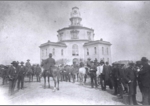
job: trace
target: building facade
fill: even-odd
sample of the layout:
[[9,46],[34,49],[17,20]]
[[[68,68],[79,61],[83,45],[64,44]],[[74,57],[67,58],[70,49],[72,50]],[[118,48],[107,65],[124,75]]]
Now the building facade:
[[106,62],[107,60],[111,65],[111,43],[106,41],[100,40],[94,40],[94,30],[90,28],[82,26],[81,23],[82,19],[80,15],[79,8],[77,7],[73,7],[72,10],[70,19],[71,23],[72,24],[68,27],[63,28],[57,31],[58,33],[57,38],[58,36],[58,42],[53,42],[49,41],[45,43],[40,45],[40,60],[48,58],[50,52],[51,53],[52,53],[56,61],[58,60],[62,60],[62,61],[67,59],[68,61],[69,62],[78,61],[81,59],[85,60],[85,61],[89,58],[91,58],[91,60],[94,60],[96,57],[98,61],[103,60]]

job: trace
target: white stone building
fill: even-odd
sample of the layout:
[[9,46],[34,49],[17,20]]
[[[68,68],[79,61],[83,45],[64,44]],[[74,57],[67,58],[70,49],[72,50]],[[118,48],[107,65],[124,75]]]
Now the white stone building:
[[51,53],[52,53],[55,60],[62,60],[66,59],[71,62],[74,60],[78,61],[76,60],[82,59],[86,61],[88,57],[92,59],[90,60],[94,60],[96,57],[98,60],[99,61],[103,59],[106,63],[107,60],[111,65],[111,46],[110,42],[104,41],[102,39],[100,40],[94,40],[94,30],[87,27],[85,27],[80,24],[82,20],[81,16],[80,15],[79,8],[77,7],[73,7],[72,9],[70,21],[71,21],[71,25],[68,27],[63,28],[57,31],[58,33],[57,38],[58,36],[58,42],[53,42],[49,41],[45,43],[40,45],[40,60],[48,58],[50,52]]

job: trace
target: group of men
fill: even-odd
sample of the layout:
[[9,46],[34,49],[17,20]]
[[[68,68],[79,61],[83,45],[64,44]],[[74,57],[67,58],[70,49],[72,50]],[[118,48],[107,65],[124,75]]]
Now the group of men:
[[40,82],[40,76],[39,78],[37,74],[41,73],[41,66],[40,68],[39,64],[35,66],[36,65],[31,66],[31,65],[29,58],[24,66],[24,62],[20,62],[20,65],[18,61],[13,61],[10,66],[4,66],[4,64],[2,68],[1,66],[1,71],[3,75],[2,76],[3,80],[3,84],[4,84],[6,77],[9,81],[9,93],[10,95],[14,94],[14,90],[17,82],[17,89],[19,90],[24,88],[24,80],[25,76],[29,73],[30,70],[32,72],[30,73],[35,73],[37,77],[37,81]]
[[[141,103],[145,105],[149,105],[150,103],[150,65],[148,64],[148,60],[146,57],[142,57],[142,59],[141,60],[136,62],[136,63],[131,62],[125,65],[126,64],[117,63],[113,63],[111,67],[108,62],[104,63],[104,61],[97,62],[97,58],[93,61],[89,58],[87,62],[87,66],[89,71],[88,73],[91,79],[91,86],[93,89],[94,85],[96,89],[98,86],[99,83],[100,85],[102,90],[106,91],[106,85],[109,85],[109,88],[114,90],[114,95],[118,95],[120,99],[124,99],[126,94],[128,95],[128,103],[132,105],[137,105],[136,95],[137,91],[137,86],[139,86],[139,88],[142,94],[142,99]],[[80,65],[81,66],[85,65],[84,64],[81,60]]]

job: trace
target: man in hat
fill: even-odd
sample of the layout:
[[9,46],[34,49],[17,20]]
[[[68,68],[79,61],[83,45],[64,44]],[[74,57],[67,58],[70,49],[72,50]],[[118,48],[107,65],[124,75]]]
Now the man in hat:
[[[97,88],[97,82],[96,73],[97,69],[96,66],[95,66],[93,61],[91,61],[90,73],[91,81],[91,86],[93,89],[95,83],[95,88]],[[93,83],[93,81],[94,81],[94,82]]]
[[46,59],[45,64],[47,64],[47,66],[45,70],[50,70],[51,76],[52,74],[51,66],[52,68],[56,63],[55,64],[55,59],[52,58],[52,52],[51,54],[50,52],[49,57],[50,58]]
[[140,72],[139,70],[139,73],[141,81],[142,90],[143,98],[143,105],[150,105],[150,66],[148,64],[148,59],[146,57],[142,57],[141,61],[142,67]]
[[26,67],[27,69],[30,68],[31,69],[32,68],[29,58],[26,63]]
[[126,71],[125,78],[128,83],[129,91],[129,99],[130,105],[137,105],[136,97],[136,93],[137,81],[137,72],[134,66],[134,63],[130,62],[132,63],[129,63],[129,66]]
[[41,76],[40,76],[42,71],[40,66],[39,65],[38,63],[36,67],[36,72],[35,73],[37,78],[37,82],[40,82],[41,80]]
[[[104,64],[103,70],[104,80],[104,89],[102,90],[106,90],[106,85],[109,84],[110,85],[110,77],[111,71],[111,67],[107,61],[105,66]],[[110,88],[111,88],[112,87],[110,87]]]
[[[22,90],[24,86],[24,78],[26,71],[24,64],[23,66],[24,62],[21,62],[21,64],[18,69],[18,85],[17,86],[19,91],[20,87]],[[21,83],[21,88],[20,86]]]
[[33,82],[32,76],[33,72],[31,64],[29,59],[28,59],[25,66],[26,67],[27,75],[28,77],[29,75],[29,83],[32,79]]
[[118,75],[119,71],[118,64],[117,63],[113,63],[112,71],[112,75],[114,88],[114,95],[117,95],[118,93],[118,85],[119,77],[119,73]]
[[102,60],[101,59],[99,69],[100,77],[100,81],[101,89],[104,90],[104,82],[103,84],[104,80],[104,76],[103,72],[104,66],[104,61]]
[[84,66],[83,60],[81,58],[80,61],[80,67]]
[[18,64],[14,61],[10,64],[13,64],[9,67],[8,71],[9,83],[9,92],[11,95],[15,92],[14,91],[15,88],[18,75],[17,74],[17,69],[16,64]]

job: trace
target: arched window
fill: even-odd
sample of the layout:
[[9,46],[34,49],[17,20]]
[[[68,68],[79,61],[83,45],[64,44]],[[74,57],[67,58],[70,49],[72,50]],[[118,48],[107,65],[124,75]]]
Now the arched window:
[[89,55],[89,49],[87,47],[87,55]]
[[55,55],[55,48],[53,48],[53,55]]
[[102,47],[102,54],[104,54],[104,47]]
[[63,49],[61,49],[61,54],[63,57]]
[[97,53],[96,47],[95,46],[94,49],[96,55]]
[[78,50],[78,45],[74,44],[72,47],[72,56],[78,56],[79,55]]

